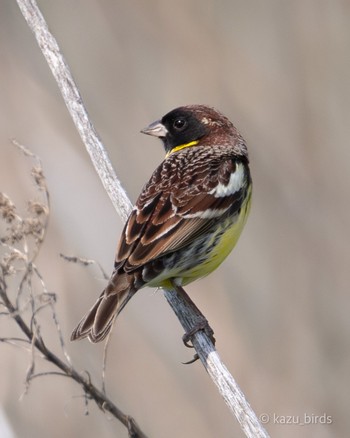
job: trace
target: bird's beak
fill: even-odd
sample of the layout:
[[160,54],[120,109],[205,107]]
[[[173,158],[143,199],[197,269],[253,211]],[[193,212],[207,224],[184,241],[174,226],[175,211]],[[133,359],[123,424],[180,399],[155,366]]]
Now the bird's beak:
[[162,138],[167,136],[168,131],[164,125],[162,124],[160,120],[159,120],[152,123],[147,127],[141,130],[141,134],[142,133]]

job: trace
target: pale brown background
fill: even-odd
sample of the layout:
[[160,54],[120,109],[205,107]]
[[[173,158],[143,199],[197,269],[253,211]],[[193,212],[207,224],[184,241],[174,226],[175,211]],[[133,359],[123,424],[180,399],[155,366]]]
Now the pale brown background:
[[[267,427],[272,436],[295,437],[343,437],[349,431],[350,377],[349,259],[350,63],[350,2],[345,0],[226,0],[132,1],[94,0],[47,0],[38,2],[75,76],[91,117],[132,200],[164,155],[160,143],[139,133],[140,129],[176,106],[191,103],[207,103],[220,109],[237,125],[248,142],[254,183],[254,200],[250,219],[235,251],[216,273],[187,289],[208,318],[216,333],[218,350],[258,414],[267,413],[272,417]],[[0,0],[0,190],[10,195],[22,212],[33,193],[29,176],[30,164],[11,145],[9,139],[15,137],[41,156],[50,189],[52,208],[48,236],[38,262],[50,290],[58,293],[58,313],[68,348],[77,369],[88,369],[94,380],[100,381],[103,346],[83,342],[70,344],[68,340],[71,330],[105,284],[96,269],[87,270],[60,260],[59,252],[97,259],[110,272],[116,244],[122,226],[93,169],[44,60],[14,1]],[[125,411],[134,416],[149,437],[238,437],[243,435],[200,364],[185,366],[180,363],[190,359],[191,353],[181,343],[182,330],[161,293],[146,289],[135,297],[118,320],[109,354],[107,384],[108,394]],[[126,429],[90,404],[90,416],[84,416],[84,403],[78,386],[61,377],[46,377],[35,381],[20,402],[29,356],[24,352],[0,344],[0,404],[15,437],[126,437]],[[304,419],[304,415],[331,415],[331,425],[279,425],[274,415]],[[1,323],[1,337],[10,332],[10,322]],[[47,341],[57,344],[53,330],[47,329]]]

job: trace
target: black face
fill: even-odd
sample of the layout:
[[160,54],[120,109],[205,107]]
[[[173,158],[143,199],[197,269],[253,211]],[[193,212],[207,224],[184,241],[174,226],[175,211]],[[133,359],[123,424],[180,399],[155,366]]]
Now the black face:
[[167,114],[162,118],[161,122],[166,128],[168,132],[165,138],[162,138],[165,148],[167,152],[180,145],[195,141],[206,135],[207,131],[205,125],[196,119],[193,113],[180,108],[172,111]]

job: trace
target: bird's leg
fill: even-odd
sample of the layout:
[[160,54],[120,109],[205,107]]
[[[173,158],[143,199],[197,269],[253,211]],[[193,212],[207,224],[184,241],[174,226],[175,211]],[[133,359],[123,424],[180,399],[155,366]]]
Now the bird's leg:
[[[214,330],[213,331],[204,315],[202,313],[188,295],[184,289],[180,286],[172,282],[172,286],[175,291],[183,298],[191,309],[194,315],[195,315],[196,321],[192,327],[185,332],[183,339],[184,345],[190,348],[193,348],[193,345],[189,344],[189,341],[191,341],[195,333],[201,330],[205,332],[215,346]],[[195,356],[195,359],[199,358]]]
[[198,321],[193,328],[189,330],[183,335],[182,339],[185,346],[189,348],[193,348],[193,345],[189,344],[189,343],[194,335],[196,333],[201,330],[205,332],[215,346],[216,339],[215,341],[214,333],[213,329],[210,326],[207,320],[206,320],[203,315],[203,319],[199,320]]

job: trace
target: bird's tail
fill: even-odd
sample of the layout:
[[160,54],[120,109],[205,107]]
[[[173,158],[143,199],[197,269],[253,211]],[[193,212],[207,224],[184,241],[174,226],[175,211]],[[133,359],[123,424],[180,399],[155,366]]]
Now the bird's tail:
[[111,329],[114,321],[116,317],[121,311],[137,290],[133,288],[134,276],[132,275],[124,274],[113,277],[94,305],[82,319],[72,333],[71,338],[72,341],[88,337],[90,341],[95,343],[103,340],[107,336]]

